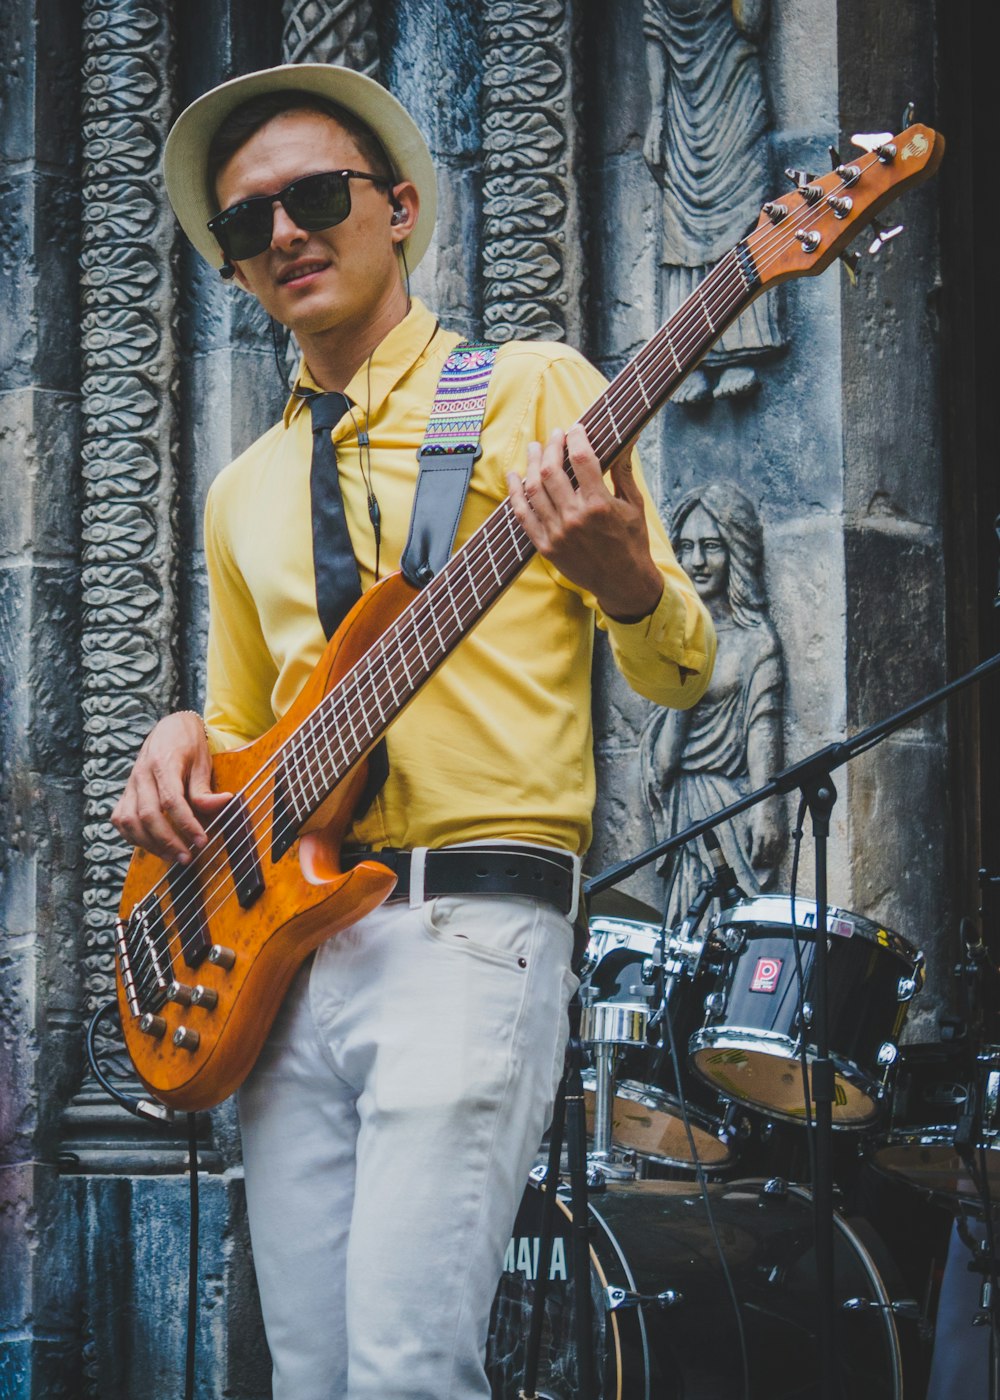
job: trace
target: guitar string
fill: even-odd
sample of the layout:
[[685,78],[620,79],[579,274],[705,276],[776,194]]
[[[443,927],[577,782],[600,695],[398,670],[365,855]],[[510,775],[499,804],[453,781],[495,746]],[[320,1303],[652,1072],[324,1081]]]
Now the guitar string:
[[[583,416],[582,422],[590,415],[596,416],[596,412],[604,411],[614,430],[614,417],[608,404],[617,381],[619,390],[623,388],[626,380],[630,376],[639,381],[639,395],[633,399],[633,403],[629,405],[623,396],[618,406],[621,413],[623,402],[626,409],[638,406],[641,401],[649,407],[649,395],[639,372],[643,355],[650,359],[650,352],[657,341],[665,341],[671,350],[672,355],[679,371],[678,357],[673,352],[677,347],[686,355],[689,342],[684,338],[693,333],[695,345],[699,338],[697,328],[691,322],[690,312],[696,307],[708,322],[714,337],[715,331],[704,303],[709,299],[706,294],[711,293],[710,303],[718,316],[720,308],[724,316],[731,308],[733,302],[727,307],[722,301],[723,296],[729,291],[732,283],[738,278],[741,296],[750,290],[734,249],[730,251],[722,261],[722,265],[706,278],[677,312],[671,322],[664,326],[658,334],[617,378]],[[174,907],[174,920],[183,953],[190,944],[185,939],[185,919],[193,908],[200,926],[201,919],[210,919],[235,891],[230,891],[220,903],[208,908],[208,902],[217,891],[209,889],[194,891],[186,909],[179,903]],[[360,661],[356,666],[357,675],[345,677],[340,688],[344,693],[340,696],[342,706],[347,712],[346,718],[354,736],[355,732],[351,717],[351,706],[364,699],[362,692],[365,685],[371,682],[373,695],[378,702],[379,689],[377,679],[373,674],[373,663],[362,673]],[[797,212],[804,217],[798,220],[792,239],[788,238],[786,232],[780,225],[786,224],[787,215],[778,225],[771,226],[774,232],[770,239],[771,244],[783,243],[785,248],[792,246],[793,241],[804,226],[803,218],[814,224],[830,213],[828,198],[837,192],[832,188],[824,197],[813,205],[800,207]],[[332,757],[332,749],[329,740],[329,733],[322,733],[330,728],[330,723],[339,717],[324,702],[336,696],[336,691],[332,696],[324,697],[324,701],[305,719],[296,734],[302,734],[309,727],[319,730],[326,742],[328,752]],[[339,727],[334,724],[334,731],[340,743],[341,751],[348,760],[348,768],[362,756],[364,752],[376,739],[370,733],[352,760],[349,756],[339,733]],[[260,809],[261,804],[245,813],[251,827],[252,839],[248,842],[244,841],[244,849],[252,863],[258,850],[251,819]],[[416,641],[416,652],[409,652],[409,659],[415,661],[418,654],[423,670],[422,681],[434,666],[427,667],[423,648],[420,644],[420,634],[416,633],[414,637],[406,639],[407,644],[411,641]],[[762,237],[759,248],[752,250],[758,272],[765,271],[767,266],[766,254],[772,250],[767,247],[768,240]],[[593,446],[599,457],[610,449],[621,445],[619,435],[615,431],[608,443],[600,442],[594,434]],[[472,573],[473,561],[470,553],[467,557],[467,568],[472,596],[477,598],[476,579]],[[212,870],[199,869],[197,873],[207,876],[210,881],[216,874],[226,879],[225,863]],[[262,769],[247,782],[239,796],[254,795],[253,788],[255,779],[261,778]],[[652,391],[656,396],[665,384],[669,384],[671,371],[660,377]],[[319,795],[308,757],[306,761],[306,778],[310,780],[315,796]],[[299,782],[299,790],[306,795],[302,776],[297,767],[289,769],[292,777]],[[400,651],[403,672],[411,686],[412,681],[407,664],[407,652]],[[438,664],[462,636],[462,627],[460,622],[458,634],[434,664]],[[230,878],[237,881],[242,873],[233,867],[232,857],[239,849],[238,845],[235,852],[230,852]],[[392,672],[387,669],[386,673],[394,701],[398,706],[398,697],[395,693]],[[496,554],[487,546],[487,562],[493,566],[496,573]],[[148,973],[148,967],[138,967],[133,974],[138,980]],[[218,846],[219,832],[215,836],[215,849],[207,854],[225,856]],[[306,818],[299,818],[296,811],[293,820],[288,823],[288,829],[300,824]],[[338,766],[338,770],[331,780],[333,786],[343,778]],[[408,611],[410,624],[416,620],[417,607]],[[291,750],[294,734],[285,743],[283,750]],[[357,694],[350,695],[348,681],[355,680],[354,689]],[[327,796],[330,789],[320,770],[320,778],[324,785]],[[496,513],[484,524],[483,533],[498,514]],[[278,755],[272,755],[269,766],[274,764],[280,756],[280,751]],[[389,631],[378,640],[386,643],[389,639]],[[669,334],[670,326],[675,324],[675,334],[672,339]],[[840,189],[856,182],[842,181]],[[424,609],[429,612],[431,620],[436,623],[432,609]],[[378,704],[381,720],[385,725],[385,716]],[[401,623],[408,619],[406,613],[396,622]],[[450,594],[450,599],[456,612],[454,595]],[[723,273],[712,283],[714,273]],[[527,537],[523,536],[522,545],[528,545]],[[876,158],[868,162],[868,167],[875,163]],[[366,718],[362,727],[369,729]],[[325,708],[332,711],[327,714],[321,713]],[[505,524],[515,525],[517,521],[505,522]],[[520,552],[515,548],[515,560]],[[384,655],[374,659],[384,661]],[[200,904],[203,908],[199,911],[195,906]],[[507,561],[503,561],[504,567],[508,566]],[[151,953],[148,961],[153,962]],[[771,228],[766,232],[771,235]],[[359,725],[362,718],[359,714]],[[468,594],[463,601],[468,600]],[[197,865],[197,860],[191,864]]]
[[[245,852],[252,868],[258,849],[252,818],[266,805],[268,770],[283,757],[288,758],[297,738],[303,738],[309,727],[319,732],[312,738],[323,737],[331,758],[330,730],[337,737],[349,770],[375,741],[364,716],[365,686],[370,684],[383,727],[387,727],[385,716],[378,703],[379,687],[375,664],[385,660],[385,643],[398,640],[391,633],[402,632],[405,624],[412,630],[419,613],[427,613],[440,637],[436,619],[425,590],[377,641],[378,655],[365,654],[336,690],[324,698],[278,751],[251,777],[237,796],[253,798],[261,792],[263,801],[244,813],[252,835],[228,853],[218,844],[224,841],[224,832],[215,830],[210,842],[188,867],[178,867],[182,871],[191,869],[210,883],[191,894],[187,907],[179,902],[172,912],[182,955],[192,944],[185,939],[189,916],[193,913],[199,926],[195,936],[200,935],[200,921],[211,919],[236,891],[232,888],[220,902],[209,907],[211,899],[218,891],[211,888],[210,882],[217,876],[226,882],[227,876],[236,883],[247,872],[238,868]],[[709,307],[718,315],[727,316],[736,302],[750,290],[736,251],[732,249],[636,357],[611,383],[601,396],[581,417],[581,423],[592,417],[602,414],[609,420],[612,431],[607,441],[601,441],[596,430],[592,434],[592,446],[600,459],[622,445],[609,402],[618,393],[616,404],[619,413],[633,411],[643,404],[647,407],[681,371],[679,360],[706,335],[694,322],[698,313],[707,321],[713,340],[719,334],[708,314]],[[779,253],[792,247],[800,232],[833,214],[828,202],[839,190],[852,187],[858,180],[843,180],[811,205],[803,205],[766,230],[757,247],[750,250],[759,277],[775,259],[775,244]],[[406,661],[412,662],[420,675],[420,684],[464,634],[461,619],[457,634],[429,668],[419,632],[400,639],[402,645],[395,648],[400,657],[402,673],[412,687],[412,678]],[[497,520],[509,502],[503,502],[481,528],[480,553],[486,552],[485,565],[494,572],[510,566],[510,558],[498,557],[487,537],[491,525],[497,524],[509,530],[521,529],[511,511],[509,520]],[[359,726],[369,733],[353,759],[347,752],[336,721],[346,719],[356,739],[351,710],[361,704],[361,712],[357,714]],[[479,602],[476,584],[485,582],[483,574],[473,575],[473,549],[464,555],[468,578],[468,590],[459,601],[466,605],[470,595]],[[338,761],[337,770],[328,784],[319,768],[319,778],[325,790],[323,800],[344,775]],[[646,382],[641,373],[643,358],[654,359],[655,377]],[[306,780],[310,782],[315,796],[319,796],[310,757],[305,756]],[[395,706],[399,705],[391,663],[384,668]],[[286,769],[299,784],[299,791],[306,796],[302,775],[296,766],[289,769],[286,760]],[[669,349],[674,365],[661,375],[663,347]],[[530,544],[522,529],[522,539],[514,544],[513,561],[518,561],[522,547]],[[856,162],[863,173],[879,162],[876,155],[866,163]],[[136,981],[146,977],[149,965],[132,970]],[[205,856],[222,858],[214,869],[206,868]],[[296,810],[286,829],[299,825],[307,818],[299,818]],[[338,715],[330,702],[338,698],[346,715]],[[458,617],[456,600],[451,589],[440,589],[447,594]],[[143,899],[165,884],[164,876]],[[209,826],[223,826],[221,815]],[[738,287],[738,298],[732,295],[734,284]],[[477,568],[485,562],[480,558],[474,561]],[[788,229],[793,223],[794,231],[788,237]],[[397,668],[395,679],[402,680]],[[150,952],[147,963],[154,961]],[[530,549],[522,564],[534,550]],[[469,547],[478,542],[470,539]]]

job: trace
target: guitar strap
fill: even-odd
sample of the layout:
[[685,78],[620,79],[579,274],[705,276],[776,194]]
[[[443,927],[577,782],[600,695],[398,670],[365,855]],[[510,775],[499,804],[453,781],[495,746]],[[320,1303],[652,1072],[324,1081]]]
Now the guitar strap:
[[401,569],[408,582],[419,588],[425,586],[450,558],[475,461],[481,456],[480,438],[488,387],[499,346],[480,342],[462,342],[449,354],[442,368],[423,443],[417,454],[420,465],[407,540],[401,560]]
[[[450,557],[474,464],[481,454],[479,442],[488,386],[499,347],[488,343],[463,342],[450,353],[442,367],[423,443],[417,454],[420,466],[406,545],[401,560],[402,573],[415,587],[424,587]],[[355,821],[368,810],[389,775],[387,752],[383,739],[369,755],[367,781],[354,811]]]

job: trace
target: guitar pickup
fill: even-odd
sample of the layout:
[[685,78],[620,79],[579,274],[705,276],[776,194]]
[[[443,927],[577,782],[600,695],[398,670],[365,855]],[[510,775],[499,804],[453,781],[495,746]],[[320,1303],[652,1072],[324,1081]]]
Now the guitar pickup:
[[198,862],[194,861],[185,866],[173,865],[167,876],[173,909],[174,921],[184,962],[190,968],[197,968],[207,955],[212,942],[208,928],[201,886],[198,877]]
[[244,799],[238,795],[227,806],[220,816],[231,875],[240,907],[248,909],[264,891],[263,873],[253,829]]

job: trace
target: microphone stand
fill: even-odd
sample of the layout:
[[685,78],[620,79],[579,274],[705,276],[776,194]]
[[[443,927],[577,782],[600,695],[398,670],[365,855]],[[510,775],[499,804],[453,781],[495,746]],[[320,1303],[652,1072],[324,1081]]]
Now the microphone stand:
[[800,790],[812,817],[815,859],[816,916],[813,1001],[816,1053],[811,1074],[812,1097],[815,1103],[816,1164],[813,1184],[819,1314],[818,1330],[823,1400],[838,1400],[834,1337],[835,1299],[833,1261],[834,1222],[832,1168],[832,1109],[835,1081],[833,1064],[829,1057],[827,1002],[827,849],[831,815],[837,794],[830,774],[949,697],[1000,669],[1000,652],[953,681],[845,741],[831,743],[780,772],[760,788],[631,859],[615,864],[584,883],[584,894],[588,897],[616,884],[645,865],[674,850],[767,799]]

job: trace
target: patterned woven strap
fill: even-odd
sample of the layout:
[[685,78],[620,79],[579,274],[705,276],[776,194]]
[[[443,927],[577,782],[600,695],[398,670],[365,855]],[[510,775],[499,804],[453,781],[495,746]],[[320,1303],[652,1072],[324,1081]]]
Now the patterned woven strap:
[[490,378],[499,346],[482,343],[462,343],[453,350],[442,367],[423,443],[417,455],[420,465],[408,535],[401,561],[402,574],[414,585],[422,588],[444,566],[451,554],[474,465],[480,453],[479,440]]
[[447,358],[441,372],[421,451],[426,454],[453,453],[475,453],[477,449],[490,379],[499,346],[492,344],[467,342],[456,347]]

